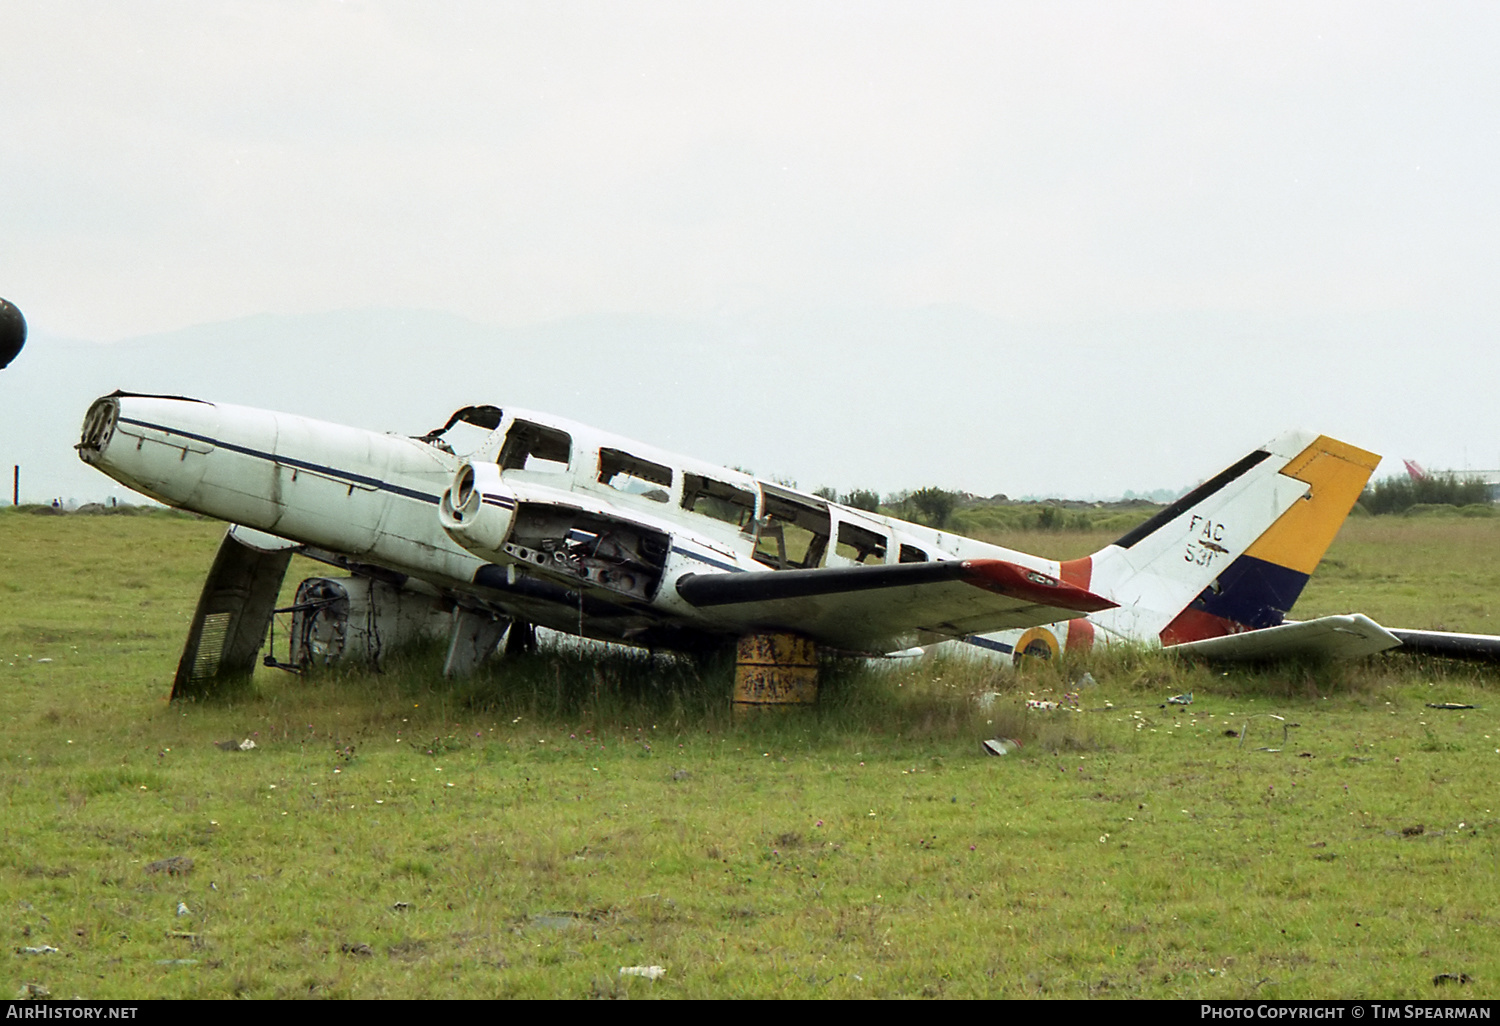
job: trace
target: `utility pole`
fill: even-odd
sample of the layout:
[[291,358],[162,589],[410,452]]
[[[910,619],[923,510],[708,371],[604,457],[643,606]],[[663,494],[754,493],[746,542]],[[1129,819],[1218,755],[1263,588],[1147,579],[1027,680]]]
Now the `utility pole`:
[[19,506],[19,465],[15,465],[13,472],[13,506]]

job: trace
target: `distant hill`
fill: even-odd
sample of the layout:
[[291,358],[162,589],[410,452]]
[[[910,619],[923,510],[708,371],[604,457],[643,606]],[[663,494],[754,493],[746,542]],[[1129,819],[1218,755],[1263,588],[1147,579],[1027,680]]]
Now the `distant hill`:
[[[21,463],[23,499],[96,501],[130,494],[79,463],[71,449],[89,402],[115,389],[174,394],[284,410],[380,430],[419,434],[441,423],[453,409],[472,403],[515,404],[570,417],[668,449],[802,483],[889,492],[934,481],[983,493],[1105,495],[1150,485],[1141,477],[1200,478],[1286,426],[1274,411],[1256,411],[1253,429],[1235,428],[1219,410],[1213,436],[1180,430],[1195,417],[1191,397],[1154,400],[1160,377],[1151,361],[1114,361],[1110,354],[1149,333],[1160,352],[1190,351],[1206,328],[1196,319],[1132,325],[1022,325],[957,307],[935,306],[901,311],[821,312],[693,321],[626,315],[577,317],[524,328],[496,327],[433,311],[365,310],[296,315],[263,314],[107,344],[50,336],[36,314],[26,351],[0,375],[0,469]],[[1067,354],[1069,384],[1059,395],[1050,372],[1037,376],[1038,354]]]

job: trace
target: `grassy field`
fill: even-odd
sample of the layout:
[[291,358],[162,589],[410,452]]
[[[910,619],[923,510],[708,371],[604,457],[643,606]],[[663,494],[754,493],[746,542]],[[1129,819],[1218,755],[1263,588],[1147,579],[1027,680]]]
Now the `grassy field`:
[[[1291,614],[1301,618],[1361,611],[1387,626],[1500,634],[1500,609],[1490,610],[1500,595],[1500,519],[1450,515],[1355,517],[1348,520]],[[1115,539],[1120,532],[1108,529],[1084,532],[1014,531],[978,532],[982,540],[1056,559],[1076,558],[1096,551]]]
[[[984,663],[831,667],[817,712],[733,720],[727,666],[547,654],[506,662],[462,686],[437,679],[435,658],[306,679],[262,670],[252,691],[221,702],[173,707],[165,700],[198,588],[222,532],[220,525],[175,516],[53,517],[0,512],[0,761],[0,904],[5,910],[6,997],[31,983],[58,997],[944,996],[1494,998],[1500,991],[1497,861],[1500,721],[1488,706],[1495,670],[1405,659],[1225,672],[1129,651],[1015,673]],[[1295,613],[1366,612],[1392,625],[1490,631],[1500,522],[1373,517],[1349,522]],[[994,539],[1061,558],[1090,551],[1111,536],[1038,532]],[[1004,759],[981,755],[978,741],[1001,734],[1025,743]],[[1027,697],[1048,697],[1078,710],[1027,711]],[[663,966],[657,981],[619,974],[622,966]],[[186,873],[151,868],[173,855],[193,861]],[[1187,708],[1162,704],[1182,690],[1196,697]],[[1426,703],[1474,703],[1474,710],[1434,710]],[[250,738],[250,752],[215,746]],[[1434,986],[1444,972],[1470,981]]]

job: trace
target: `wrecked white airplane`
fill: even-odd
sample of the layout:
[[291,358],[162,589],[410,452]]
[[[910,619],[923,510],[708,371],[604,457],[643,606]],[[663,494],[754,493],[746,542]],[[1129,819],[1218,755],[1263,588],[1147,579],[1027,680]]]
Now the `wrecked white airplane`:
[[[815,648],[874,655],[949,639],[1003,654],[1049,655],[1111,641],[1156,642],[1226,656],[1288,652],[1363,653],[1401,643],[1365,617],[1334,617],[1295,626],[1281,621],[1357,497],[1378,458],[1332,439],[1291,432],[1250,454],[1093,556],[1061,563],[853,508],[546,415],[491,406],[466,407],[425,437],[401,437],[285,414],[185,398],[115,392],[91,405],[77,449],[83,461],[154,500],[231,523],[202,593],[177,674],[173,697],[195,694],[254,668],[293,551],[343,568],[350,576],[304,580],[293,608],[292,662],[307,662],[357,649],[369,657],[441,621],[449,639],[445,674],[466,674],[491,654],[509,629],[508,649],[526,644],[532,624],[598,640],[688,652],[739,642],[767,662],[815,663]],[[479,429],[477,444],[454,451],[460,424]],[[780,688],[774,672],[757,686]]]

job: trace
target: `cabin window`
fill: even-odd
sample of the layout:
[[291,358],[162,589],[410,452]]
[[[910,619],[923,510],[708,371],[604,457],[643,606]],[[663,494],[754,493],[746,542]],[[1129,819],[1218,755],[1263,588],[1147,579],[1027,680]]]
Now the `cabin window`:
[[884,564],[888,545],[887,537],[851,523],[839,523],[837,533],[836,554],[851,561],[862,564]]
[[747,532],[753,523],[756,501],[755,496],[752,492],[696,474],[685,473],[681,505],[683,509],[732,525]]
[[929,561],[929,555],[923,550],[914,546],[902,544],[899,550],[899,563],[920,563]]
[[612,448],[600,448],[598,482],[616,490],[660,502],[668,502],[672,481],[672,469]]
[[522,470],[555,473],[567,471],[571,453],[571,438],[569,433],[528,421],[517,420],[509,430],[498,461],[501,470]]
[[772,492],[768,486],[764,486],[765,506],[756,539],[755,558],[778,569],[800,569],[818,566],[821,562],[827,546],[830,532],[830,518],[826,504],[797,496]]

